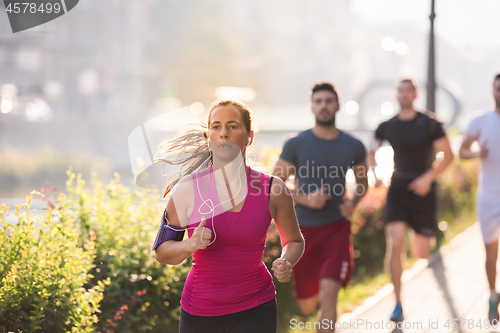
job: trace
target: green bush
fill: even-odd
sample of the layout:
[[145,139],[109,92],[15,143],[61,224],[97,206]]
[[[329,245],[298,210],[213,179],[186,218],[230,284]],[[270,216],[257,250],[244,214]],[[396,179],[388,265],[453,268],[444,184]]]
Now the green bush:
[[115,178],[105,187],[93,176],[90,190],[85,188],[85,181],[70,171],[67,186],[69,199],[75,203],[75,213],[82,226],[83,233],[94,232],[96,239],[96,247],[95,266],[91,272],[94,277],[91,282],[93,286],[103,279],[109,278],[111,282],[104,291],[104,298],[100,304],[99,321],[97,327],[100,332],[177,332],[180,309],[180,296],[190,265],[190,261],[178,266],[166,266],[157,262],[151,247],[160,223],[163,209],[158,191],[146,190],[137,188],[133,190],[121,184],[119,175],[115,173]]
[[439,203],[438,208],[438,216],[443,220],[451,222],[458,216],[467,211],[474,212],[476,205],[476,195],[478,184],[478,177],[480,165],[479,160],[463,161],[457,158],[449,168],[444,171],[440,178],[438,192]]
[[5,221],[9,209],[4,203],[0,208],[0,221],[2,225],[0,229],[0,299],[0,332],[92,332],[97,319],[98,306],[103,296],[104,283],[100,282],[91,288],[83,288],[91,277],[88,273],[92,266],[95,253],[94,238],[89,236],[83,243],[79,236],[80,232],[64,195],[60,195],[58,203],[61,207],[57,210],[48,209],[38,220],[32,216],[29,207],[32,197],[27,197],[27,203],[16,207],[17,224],[11,224]]
[[11,225],[6,222],[7,206],[2,206],[0,244],[0,331],[49,332],[177,332],[180,309],[180,296],[190,265],[189,259],[182,265],[173,267],[162,265],[156,261],[151,246],[159,226],[162,209],[158,192],[140,189],[132,190],[121,184],[119,174],[105,187],[93,176],[90,190],[85,188],[85,182],[81,176],[68,171],[67,196],[61,194],[58,200],[54,200],[51,186],[43,187],[44,197],[50,208],[37,223],[29,211],[29,200],[26,205],[16,207],[19,224]]
[[355,264],[351,283],[358,281],[363,281],[366,277],[370,278],[378,274],[383,271],[386,242],[384,227],[383,207],[385,207],[387,191],[387,187],[379,187],[377,188],[371,187],[357,206],[352,218],[352,223],[353,243]]

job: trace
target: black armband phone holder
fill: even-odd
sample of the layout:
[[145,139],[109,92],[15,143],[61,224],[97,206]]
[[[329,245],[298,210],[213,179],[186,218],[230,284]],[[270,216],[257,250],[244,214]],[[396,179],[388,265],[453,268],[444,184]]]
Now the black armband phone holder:
[[183,228],[170,225],[166,216],[166,211],[163,211],[161,223],[159,230],[152,248],[154,250],[161,244],[169,240],[182,241],[184,236],[185,230]]

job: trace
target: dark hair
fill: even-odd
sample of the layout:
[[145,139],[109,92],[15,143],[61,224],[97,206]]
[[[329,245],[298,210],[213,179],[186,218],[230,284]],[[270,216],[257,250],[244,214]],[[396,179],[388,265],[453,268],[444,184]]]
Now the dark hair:
[[330,83],[326,82],[319,82],[315,84],[311,91],[311,99],[313,94],[320,91],[325,90],[332,92],[335,96],[337,100],[338,103],[339,101],[339,94],[335,87]]
[[173,176],[167,181],[164,193],[164,197],[171,191],[181,178],[199,169],[204,169],[209,167],[213,162],[211,152],[207,144],[208,135],[210,120],[213,110],[220,106],[225,106],[229,105],[233,106],[240,111],[246,129],[248,133],[252,130],[252,122],[253,118],[252,113],[248,106],[239,101],[231,100],[221,100],[215,102],[210,109],[208,115],[207,123],[192,124],[182,129],[173,139],[162,142],[158,147],[157,158],[152,162],[162,162],[175,165],[182,165],[181,170]]
[[497,80],[500,80],[500,73],[496,75],[493,81],[493,85]]
[[406,83],[410,83],[413,88],[416,93],[417,89],[418,85],[417,85],[416,81],[413,80],[409,78],[404,78],[399,81],[399,84]]

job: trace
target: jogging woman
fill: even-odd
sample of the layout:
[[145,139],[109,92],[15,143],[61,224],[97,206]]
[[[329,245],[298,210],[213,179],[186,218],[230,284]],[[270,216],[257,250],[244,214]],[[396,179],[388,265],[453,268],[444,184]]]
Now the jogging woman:
[[[177,153],[177,157],[166,161],[184,166],[184,171],[166,185],[165,195],[170,194],[160,229],[153,248],[156,252],[156,259],[163,264],[178,265],[192,254],[193,261],[182,295],[179,333],[201,332],[234,333],[251,332],[276,333],[277,312],[273,279],[262,260],[269,226],[273,218],[281,238],[282,250],[281,257],[273,261],[273,273],[279,282],[288,282],[292,274],[292,266],[298,262],[304,250],[304,241],[299,229],[291,194],[282,180],[252,169],[246,165],[246,149],[253,143],[252,116],[248,107],[238,101],[224,100],[215,104],[209,111],[207,126],[189,129],[161,146],[163,155]],[[188,230],[188,239],[183,240],[185,230]]]

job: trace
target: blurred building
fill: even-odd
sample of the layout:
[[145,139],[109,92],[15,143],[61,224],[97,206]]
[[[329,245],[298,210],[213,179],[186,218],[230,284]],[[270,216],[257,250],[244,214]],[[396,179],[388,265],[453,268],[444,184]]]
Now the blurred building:
[[[379,122],[391,116],[397,111],[392,84],[398,77],[407,76],[415,78],[422,84],[422,102],[427,68],[427,33],[412,25],[375,26],[366,24],[352,13],[350,0],[319,0],[308,2],[277,0],[208,1],[150,0],[85,0],[69,13],[44,25],[12,35],[5,11],[0,13],[0,86],[11,84],[3,89],[2,98],[11,99],[0,112],[0,151],[5,145],[34,149],[49,145],[63,153],[69,150],[84,150],[112,159],[117,169],[129,168],[127,137],[132,130],[146,120],[169,110],[199,102],[207,108],[218,95],[219,87],[244,88],[251,92],[247,101],[254,109],[262,132],[282,132],[278,139],[263,142],[279,146],[289,132],[304,129],[312,125],[313,120],[308,108],[310,87],[318,80],[327,80],[336,84],[341,92],[342,111],[337,119],[341,128],[359,133],[366,142],[370,130]],[[440,38],[438,31],[437,50],[437,81],[460,101],[464,115],[491,103],[489,78],[493,67],[500,66],[500,50],[457,50]],[[445,116],[454,107],[449,93],[439,92],[437,113]]]

